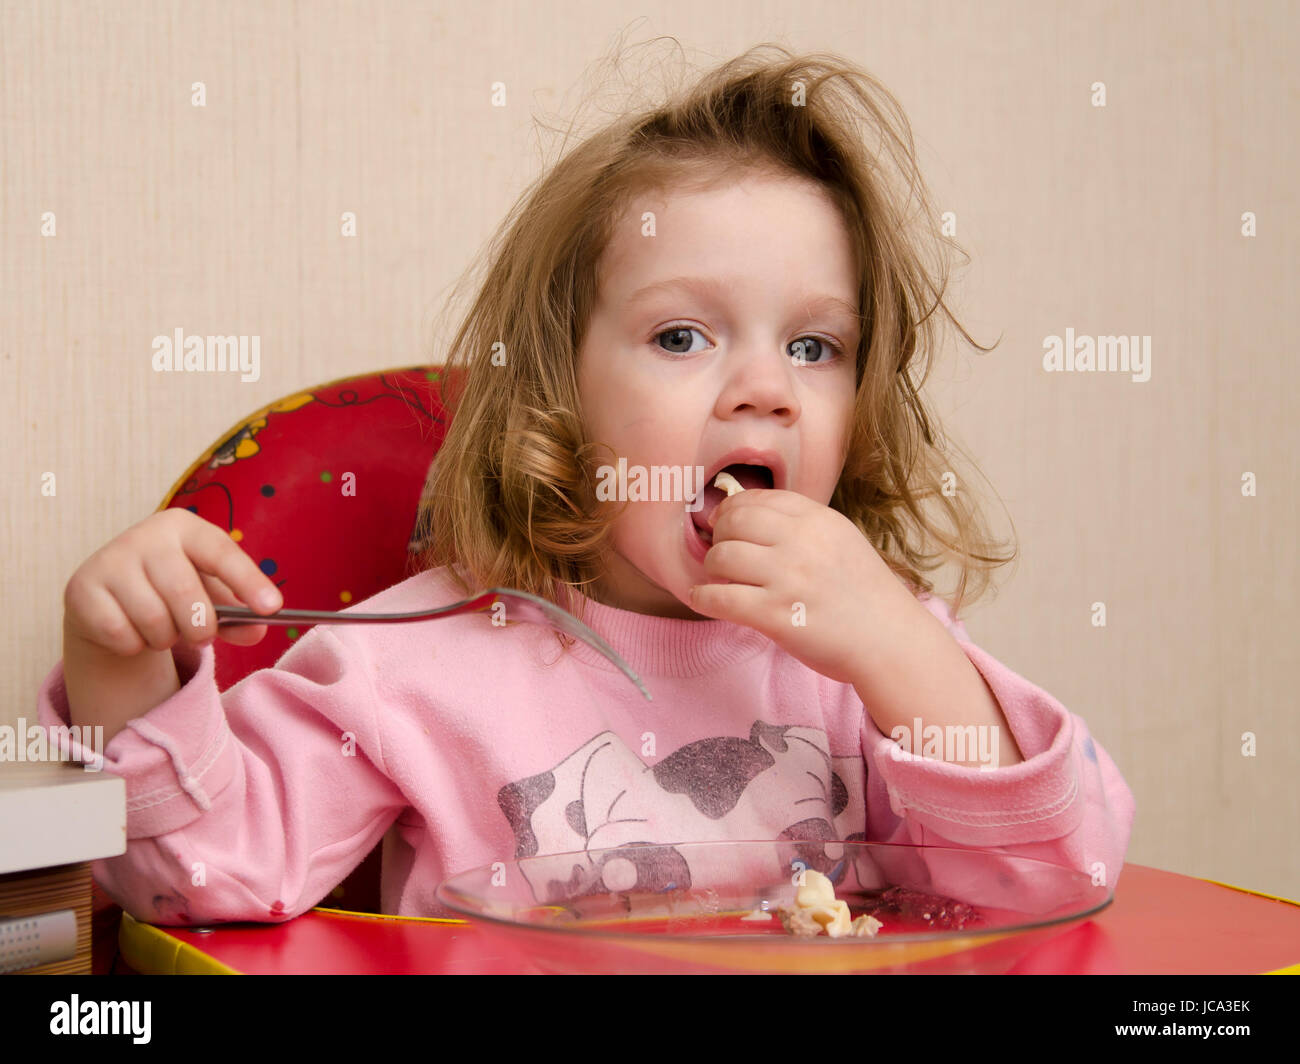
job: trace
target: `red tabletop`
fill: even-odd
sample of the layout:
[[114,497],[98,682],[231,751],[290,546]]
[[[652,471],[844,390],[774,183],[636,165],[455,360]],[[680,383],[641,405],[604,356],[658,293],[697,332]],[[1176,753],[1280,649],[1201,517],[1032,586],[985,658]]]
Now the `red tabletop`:
[[[1125,864],[1113,903],[1103,912],[1034,948],[1011,969],[1012,974],[1219,974],[1300,973],[1300,903],[1139,865]],[[353,913],[318,908],[284,924],[219,925],[209,931],[145,925],[124,914],[120,942],[124,962],[140,974],[487,974],[536,972],[528,958],[468,923]]]

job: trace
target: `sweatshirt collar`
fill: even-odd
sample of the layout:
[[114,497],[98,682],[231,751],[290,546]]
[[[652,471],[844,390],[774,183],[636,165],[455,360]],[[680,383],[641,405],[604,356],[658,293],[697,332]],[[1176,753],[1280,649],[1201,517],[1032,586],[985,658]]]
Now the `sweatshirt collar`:
[[[756,630],[727,621],[713,619],[691,620],[642,614],[605,605],[575,592],[576,603],[574,612],[641,676],[692,677],[746,660],[772,645],[771,640]],[[579,660],[611,670],[615,667],[601,653],[578,640],[569,649]]]

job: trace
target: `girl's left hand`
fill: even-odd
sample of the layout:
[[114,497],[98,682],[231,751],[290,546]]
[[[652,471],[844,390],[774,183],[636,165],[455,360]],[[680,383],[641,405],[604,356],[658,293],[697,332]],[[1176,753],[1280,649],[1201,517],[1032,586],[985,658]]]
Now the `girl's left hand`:
[[920,605],[859,529],[841,513],[793,491],[750,489],[724,499],[713,513],[713,542],[703,566],[713,582],[691,588],[689,607],[701,615],[748,626],[763,633],[802,663],[833,680],[856,685],[885,642],[883,635],[911,618],[910,608]]

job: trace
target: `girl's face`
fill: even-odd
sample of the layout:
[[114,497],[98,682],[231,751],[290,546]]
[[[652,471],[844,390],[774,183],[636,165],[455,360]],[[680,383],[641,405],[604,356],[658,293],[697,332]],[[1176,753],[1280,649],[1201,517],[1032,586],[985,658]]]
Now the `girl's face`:
[[[775,487],[827,504],[842,472],[855,397],[857,284],[849,235],[834,204],[815,183],[797,178],[750,174],[722,188],[635,198],[602,257],[599,294],[579,356],[578,380],[582,414],[590,438],[612,450],[601,462],[626,460],[628,486],[641,467],[645,482],[671,483],[651,467],[677,467],[676,483],[700,489],[695,468],[703,466],[705,485],[721,467],[742,462],[769,466]],[[690,586],[710,582],[702,561],[708,542],[697,531],[685,497],[659,491],[657,501],[627,501],[614,524],[594,598],[618,608],[662,616],[697,617],[687,605]]]

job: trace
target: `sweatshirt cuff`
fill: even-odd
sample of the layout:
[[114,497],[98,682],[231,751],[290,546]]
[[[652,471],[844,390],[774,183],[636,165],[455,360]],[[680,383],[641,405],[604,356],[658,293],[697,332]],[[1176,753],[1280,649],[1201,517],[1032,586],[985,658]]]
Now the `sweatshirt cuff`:
[[[177,830],[197,819],[235,776],[237,756],[215,682],[215,655],[211,647],[197,648],[185,644],[172,648],[181,688],[141,717],[130,720],[102,749],[102,769],[126,779],[127,839],[149,838]],[[47,675],[38,695],[38,719],[45,728],[68,726],[71,720],[62,660]],[[89,750],[82,760],[90,760]]]
[[1000,707],[1023,759],[1020,763],[989,769],[959,765],[909,754],[880,730],[864,712],[863,747],[885,784],[893,812],[960,845],[991,847],[1058,839],[1077,828],[1085,812],[1073,717],[1049,694],[1019,676],[971,642],[957,641],[985,680]]

